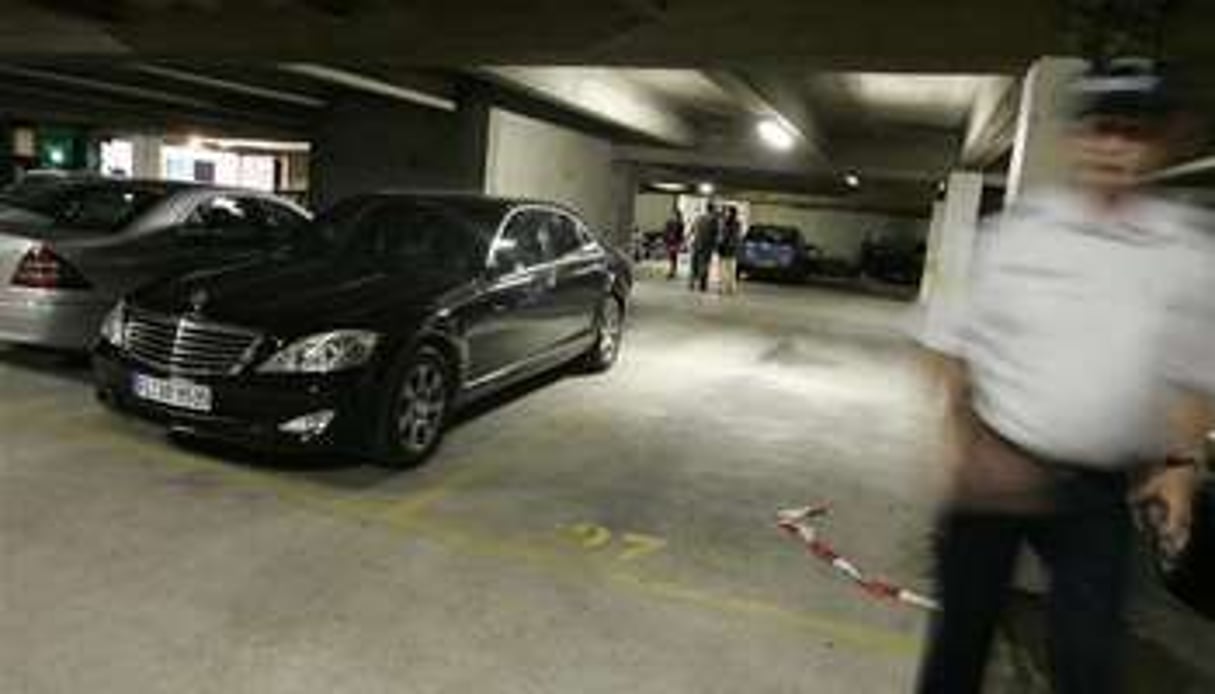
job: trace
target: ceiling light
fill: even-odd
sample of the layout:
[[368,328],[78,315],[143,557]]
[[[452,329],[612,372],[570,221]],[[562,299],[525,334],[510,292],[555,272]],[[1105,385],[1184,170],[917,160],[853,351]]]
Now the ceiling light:
[[856,188],[860,186],[860,180],[859,176],[853,173],[849,173],[844,176],[844,181],[848,186],[852,188]]
[[659,181],[655,182],[651,182],[649,187],[666,192],[682,192],[686,191],[688,186],[684,183],[664,181]]
[[775,118],[767,118],[758,122],[757,131],[762,141],[772,148],[783,151],[791,149],[795,143],[794,133]]
[[700,194],[706,196],[712,195],[715,191],[715,187],[713,183],[709,182],[703,182],[698,185],[697,189]]

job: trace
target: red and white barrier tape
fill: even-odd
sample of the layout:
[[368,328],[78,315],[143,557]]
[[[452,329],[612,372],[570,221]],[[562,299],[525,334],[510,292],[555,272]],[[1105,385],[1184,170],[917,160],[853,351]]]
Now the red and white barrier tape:
[[875,598],[894,601],[932,611],[940,609],[939,603],[931,598],[886,581],[866,577],[857,565],[841,555],[829,544],[819,536],[818,529],[811,523],[812,519],[826,515],[830,508],[826,505],[817,505],[796,509],[782,510],[777,513],[777,526],[789,534],[799,539],[812,556],[826,563],[838,572],[856,584],[865,592]]

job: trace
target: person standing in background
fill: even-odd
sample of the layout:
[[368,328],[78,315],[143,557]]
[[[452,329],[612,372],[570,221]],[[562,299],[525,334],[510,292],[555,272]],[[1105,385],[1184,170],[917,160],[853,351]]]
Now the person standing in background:
[[715,203],[709,202],[704,213],[697,220],[694,226],[694,237],[691,243],[691,269],[689,287],[694,290],[703,292],[707,291],[709,274],[721,224],[720,213]]
[[1164,78],[1147,61],[1118,60],[1089,72],[1073,88],[1078,107],[1068,136],[1070,180],[1061,187],[1029,192],[979,237],[967,304],[948,329],[924,336],[928,347],[937,352],[946,404],[947,439],[953,460],[951,501],[941,518],[936,571],[944,610],[934,616],[930,644],[920,671],[919,694],[975,694],[981,690],[988,653],[1020,548],[1025,544],[1040,556],[1050,576],[1048,622],[1054,691],[1060,694],[1115,694],[1122,690],[1123,621],[1131,538],[1131,500],[1157,508],[1163,547],[1180,552],[1190,537],[1193,502],[1205,436],[1213,425],[1211,397],[1215,389],[1215,242],[1200,212],[1149,194],[1142,181],[1165,163],[1170,137],[1177,133],[1177,103]]
[[678,260],[684,244],[685,234],[685,228],[680,211],[676,208],[672,210],[672,215],[665,225],[663,238],[669,264],[667,279],[673,279],[677,276],[678,268]]
[[737,208],[729,205],[725,210],[725,217],[721,224],[717,247],[719,276],[719,292],[732,295],[737,292],[737,265],[736,258],[741,239],[742,231]]

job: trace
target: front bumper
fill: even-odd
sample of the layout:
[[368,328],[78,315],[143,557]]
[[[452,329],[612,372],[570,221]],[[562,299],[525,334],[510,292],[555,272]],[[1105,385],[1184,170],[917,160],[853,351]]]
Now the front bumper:
[[[97,396],[103,402],[118,411],[161,424],[177,431],[257,449],[296,451],[336,449],[353,451],[361,449],[369,434],[376,391],[371,378],[362,370],[330,375],[245,375],[189,380],[210,387],[212,394],[212,409],[208,414],[187,410],[139,398],[133,391],[133,380],[136,373],[162,378],[169,375],[128,357],[107,343],[101,342],[94,351],[93,362]],[[322,432],[311,434],[288,433],[279,429],[283,424],[298,417],[325,410],[333,411],[336,415]]]

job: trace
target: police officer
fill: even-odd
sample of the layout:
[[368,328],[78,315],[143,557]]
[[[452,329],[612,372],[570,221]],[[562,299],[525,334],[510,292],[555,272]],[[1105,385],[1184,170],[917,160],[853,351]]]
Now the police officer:
[[978,693],[993,633],[1020,546],[1027,545],[1041,557],[1050,574],[1049,623],[1055,691],[1065,694],[1109,694],[1120,690],[1120,654],[1130,532],[1128,496],[1160,505],[1166,544],[1177,549],[1187,541],[1198,456],[1212,424],[1209,395],[1215,391],[1215,287],[1212,243],[1197,212],[1151,195],[1141,184],[1146,174],[1163,164],[1177,107],[1165,79],[1150,63],[1120,60],[1089,72],[1075,87],[1078,108],[1068,137],[1073,167],[1067,186],[1031,192],[980,235],[969,301],[951,329],[927,340],[941,355],[955,462],[951,502],[943,517],[936,565],[944,611],[934,620],[931,643],[921,669],[919,691],[925,694]]

